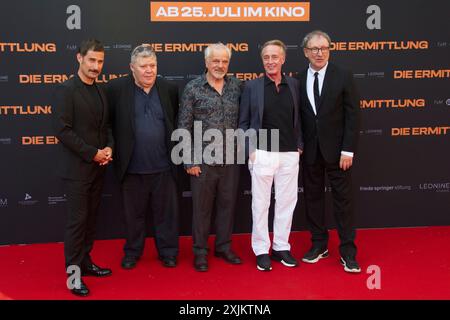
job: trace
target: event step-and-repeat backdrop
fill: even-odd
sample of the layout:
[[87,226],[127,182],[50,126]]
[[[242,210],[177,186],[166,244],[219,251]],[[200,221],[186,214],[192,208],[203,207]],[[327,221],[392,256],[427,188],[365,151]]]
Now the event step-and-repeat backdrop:
[[[271,39],[279,39],[287,43],[287,60],[283,72],[296,76],[307,64],[300,47],[302,37],[314,28],[329,32],[333,42],[330,60],[351,70],[360,92],[361,123],[359,148],[356,154],[353,172],[357,226],[361,228],[450,225],[450,2],[437,0],[417,1],[364,0],[276,1],[186,1],[54,0],[38,1],[17,0],[0,2],[0,244],[8,244],[61,241],[64,233],[66,201],[61,182],[55,174],[57,140],[51,127],[52,101],[52,92],[57,84],[72,76],[77,71],[76,52],[80,40],[95,37],[107,46],[104,71],[97,81],[104,82],[127,74],[131,50],[138,44],[147,43],[152,45],[158,56],[158,74],[176,83],[181,92],[186,83],[204,72],[203,51],[207,44],[220,41],[228,45],[233,51],[229,72],[243,81],[260,76],[263,70],[259,55],[260,45]],[[103,239],[123,237],[124,228],[120,190],[113,172],[109,169],[103,195],[98,225],[98,237]],[[249,173],[242,165],[235,229],[236,233],[249,232],[251,228],[251,198]],[[181,233],[188,236],[191,231],[192,207],[188,179],[185,173],[180,183]],[[300,175],[299,201],[294,218],[293,230],[305,230],[303,189]],[[327,188],[328,226],[333,227],[330,192]],[[149,218],[148,228],[151,235],[151,223]]]

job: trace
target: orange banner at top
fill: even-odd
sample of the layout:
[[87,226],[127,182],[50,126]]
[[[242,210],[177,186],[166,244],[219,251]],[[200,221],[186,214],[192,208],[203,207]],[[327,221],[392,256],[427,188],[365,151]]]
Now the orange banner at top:
[[268,22],[309,21],[310,17],[310,2],[156,2],[150,1],[150,20],[154,22]]

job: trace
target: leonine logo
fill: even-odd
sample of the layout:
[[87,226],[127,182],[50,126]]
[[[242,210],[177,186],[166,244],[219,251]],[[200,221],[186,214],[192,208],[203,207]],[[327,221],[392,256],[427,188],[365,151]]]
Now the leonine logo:
[[33,200],[33,198],[29,193],[25,193],[24,200],[20,201],[19,200],[19,204],[27,206],[36,204],[38,202],[37,200]]
[[56,44],[54,43],[0,43],[0,52],[22,52],[26,53],[43,52],[56,52]]
[[446,182],[444,183],[424,183],[419,185],[419,189],[422,190],[428,191],[445,192],[450,192],[450,182]]

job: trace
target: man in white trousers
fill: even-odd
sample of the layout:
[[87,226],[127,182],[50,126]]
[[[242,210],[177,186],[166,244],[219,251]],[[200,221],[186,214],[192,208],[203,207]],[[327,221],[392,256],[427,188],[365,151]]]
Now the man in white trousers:
[[[265,71],[265,75],[257,79],[247,82],[241,98],[239,127],[244,130],[253,129],[258,131],[257,146],[247,145],[245,150],[249,152],[248,164],[251,173],[252,189],[252,247],[256,257],[258,270],[268,271],[272,269],[271,258],[289,267],[294,267],[298,265],[297,260],[291,255],[289,242],[293,213],[297,203],[299,160],[303,147],[301,124],[299,116],[299,86],[297,80],[282,74],[282,67],[286,58],[286,46],[279,40],[266,41],[261,50],[261,57]],[[273,182],[275,186],[275,209],[274,216],[272,253],[269,257],[269,252],[271,244],[269,236],[268,218]]]

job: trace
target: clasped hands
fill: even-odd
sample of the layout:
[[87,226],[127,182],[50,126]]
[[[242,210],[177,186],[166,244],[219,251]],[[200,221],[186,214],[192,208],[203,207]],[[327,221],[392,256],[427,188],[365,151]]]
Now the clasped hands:
[[106,165],[113,160],[112,157],[112,150],[110,147],[106,147],[103,149],[98,149],[97,153],[94,158],[93,160],[101,165],[101,166]]

